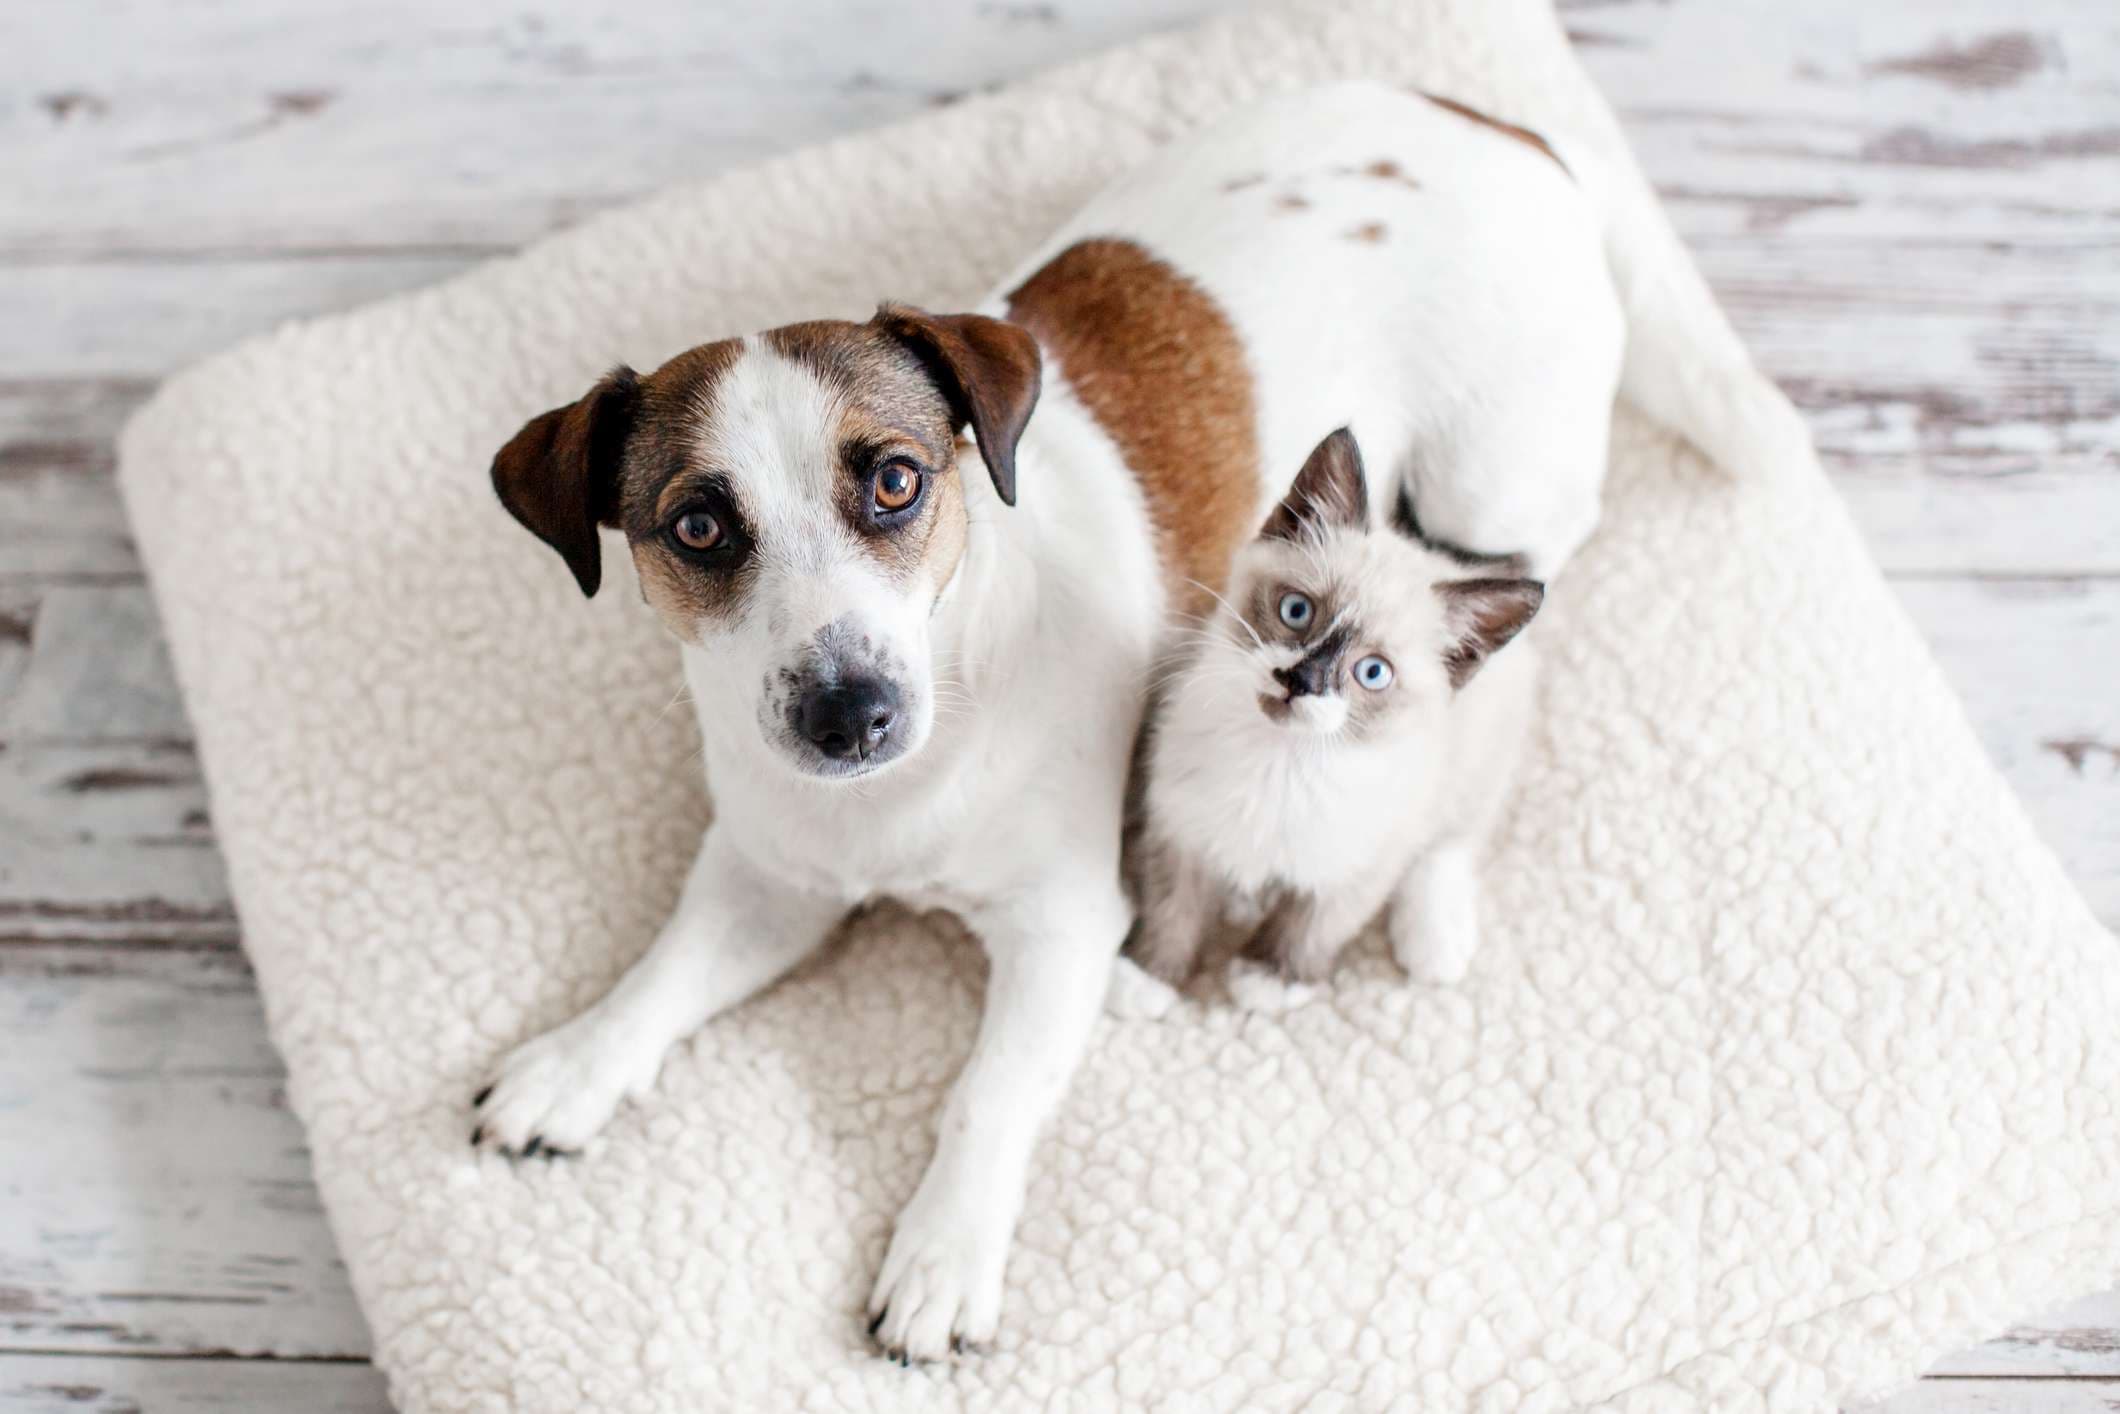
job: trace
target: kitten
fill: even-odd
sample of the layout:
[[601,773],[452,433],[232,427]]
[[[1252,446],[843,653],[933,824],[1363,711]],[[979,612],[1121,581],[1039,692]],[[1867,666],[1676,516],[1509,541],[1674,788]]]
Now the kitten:
[[1370,528],[1365,476],[1355,439],[1343,428],[1318,445],[1257,538],[1236,556],[1225,601],[1154,707],[1141,759],[1145,779],[1129,841],[1129,868],[1139,893],[1140,915],[1115,979],[1114,1009],[1158,1015],[1193,971],[1204,936],[1224,922],[1253,929],[1227,980],[1241,1006],[1275,1009],[1305,1001],[1349,941],[1388,903],[1390,946],[1414,978],[1447,982],[1463,976],[1476,943],[1476,856],[1506,799],[1532,711],[1537,666],[1528,642],[1501,653],[1541,606],[1543,586],[1521,577],[1474,577],[1461,559],[1419,538],[1408,504],[1397,507],[1398,528]]

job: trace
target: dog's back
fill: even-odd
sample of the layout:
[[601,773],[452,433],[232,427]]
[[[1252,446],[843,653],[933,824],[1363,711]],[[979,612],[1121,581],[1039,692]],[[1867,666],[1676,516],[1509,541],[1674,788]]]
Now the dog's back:
[[1287,471],[1332,426],[1350,425],[1382,471],[1410,477],[1427,528],[1440,538],[1486,552],[1524,552],[1540,569],[1555,569],[1593,528],[1625,335],[1593,203],[1557,154],[1537,136],[1446,101],[1358,81],[1316,89],[1251,106],[1164,152],[1094,200],[1025,264],[1014,289],[1085,241],[1123,239],[1169,267],[1219,309],[1238,338],[1252,387],[1256,444],[1247,531],[1284,490]]

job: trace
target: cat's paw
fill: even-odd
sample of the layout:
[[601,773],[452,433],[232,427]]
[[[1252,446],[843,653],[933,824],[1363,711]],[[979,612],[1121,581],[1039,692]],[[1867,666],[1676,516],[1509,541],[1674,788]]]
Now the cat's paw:
[[1419,888],[1410,890],[1397,901],[1388,919],[1387,932],[1393,957],[1413,981],[1446,986],[1464,980],[1478,945],[1477,892],[1470,875],[1455,869],[1430,870]]
[[1180,999],[1178,991],[1125,956],[1120,956],[1114,961],[1106,998],[1106,1013],[1118,1019],[1160,1019],[1168,1014]]
[[1258,1014],[1279,1015],[1315,1000],[1319,990],[1316,985],[1287,979],[1281,971],[1243,958],[1231,960],[1225,975],[1225,981],[1233,1001],[1243,1010]]

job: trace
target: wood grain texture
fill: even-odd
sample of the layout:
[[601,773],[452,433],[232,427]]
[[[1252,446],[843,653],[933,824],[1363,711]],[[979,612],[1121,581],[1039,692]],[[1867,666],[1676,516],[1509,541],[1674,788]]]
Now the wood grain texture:
[[[223,1359],[223,1352],[357,1357],[367,1346],[315,1201],[236,936],[203,789],[110,475],[122,417],[173,367],[271,325],[416,287],[629,196],[890,119],[1217,7],[1214,0],[953,0],[912,10],[821,0],[770,8],[599,3],[536,15],[489,0],[298,12],[275,0],[181,9],[92,1],[0,12],[0,388],[0,1036],[0,1414],[86,1409],[381,1410],[381,1380],[361,1366]],[[1739,329],[1807,412],[1830,471],[2029,813],[2109,921],[2120,921],[2120,248],[2120,6],[2085,0],[1562,0],[1565,20]],[[2120,1410],[2120,1292],[2057,1311],[1938,1367],[1945,1373],[1882,1407],[1892,1414]]]
[[1988,1379],[1935,1379],[1921,1383],[1885,1401],[1867,1406],[1848,1414],[2111,1414],[2120,1409],[2120,1381],[2075,1381]]
[[73,944],[0,948],[0,1108],[9,1137],[0,1160],[0,1350],[363,1357],[369,1344],[312,1186],[301,1128],[286,1106],[284,1071],[266,1036],[254,984],[240,954],[230,951],[150,950]]
[[233,1360],[218,1358],[153,1359],[55,1355],[32,1356],[0,1354],[0,1414],[390,1414],[382,1375],[365,1364]]

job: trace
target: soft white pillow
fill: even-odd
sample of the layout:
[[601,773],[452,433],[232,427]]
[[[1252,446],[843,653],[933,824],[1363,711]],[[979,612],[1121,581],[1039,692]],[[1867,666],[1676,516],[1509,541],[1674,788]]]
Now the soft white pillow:
[[646,941],[671,899],[707,809],[672,653],[623,577],[593,603],[492,503],[486,461],[526,416],[578,393],[603,366],[803,315],[864,313],[881,293],[943,307],[972,298],[1098,183],[1167,137],[1261,91],[1356,72],[1422,82],[1603,149],[1631,199],[1622,255],[1697,304],[1701,356],[1726,356],[1728,340],[1547,10],[1533,0],[1332,0],[1260,10],[1071,69],[1017,90],[646,202],[424,294],[279,332],[175,379],[125,436],[122,477],[196,725],[246,934],[330,1212],[397,1400],[405,1410],[982,1407],[989,1402],[1249,1407],[1484,1409],[1819,1409],[1910,1379],[1929,1359],[2120,1271],[2120,1133],[2113,1102],[2120,959],[2004,789],[1809,457],[1767,447],[1745,476],[1719,476],[1632,417],[1620,421],[1608,519],[1543,628],[1551,668],[1538,752],[1491,870],[1490,942],[1464,987],[1415,990],[1368,944],[1318,1005],[1279,1021],[1193,1007],[1170,1023],[1105,1023],[1032,1179],[999,1350],[960,1366],[904,1371],[871,1357],[857,1312],[976,1016],[978,957],[943,921],[883,912],[851,928],[848,945],[704,1032],[580,1162],[511,1166],[466,1147],[466,1099],[496,1054],[586,1004]]

